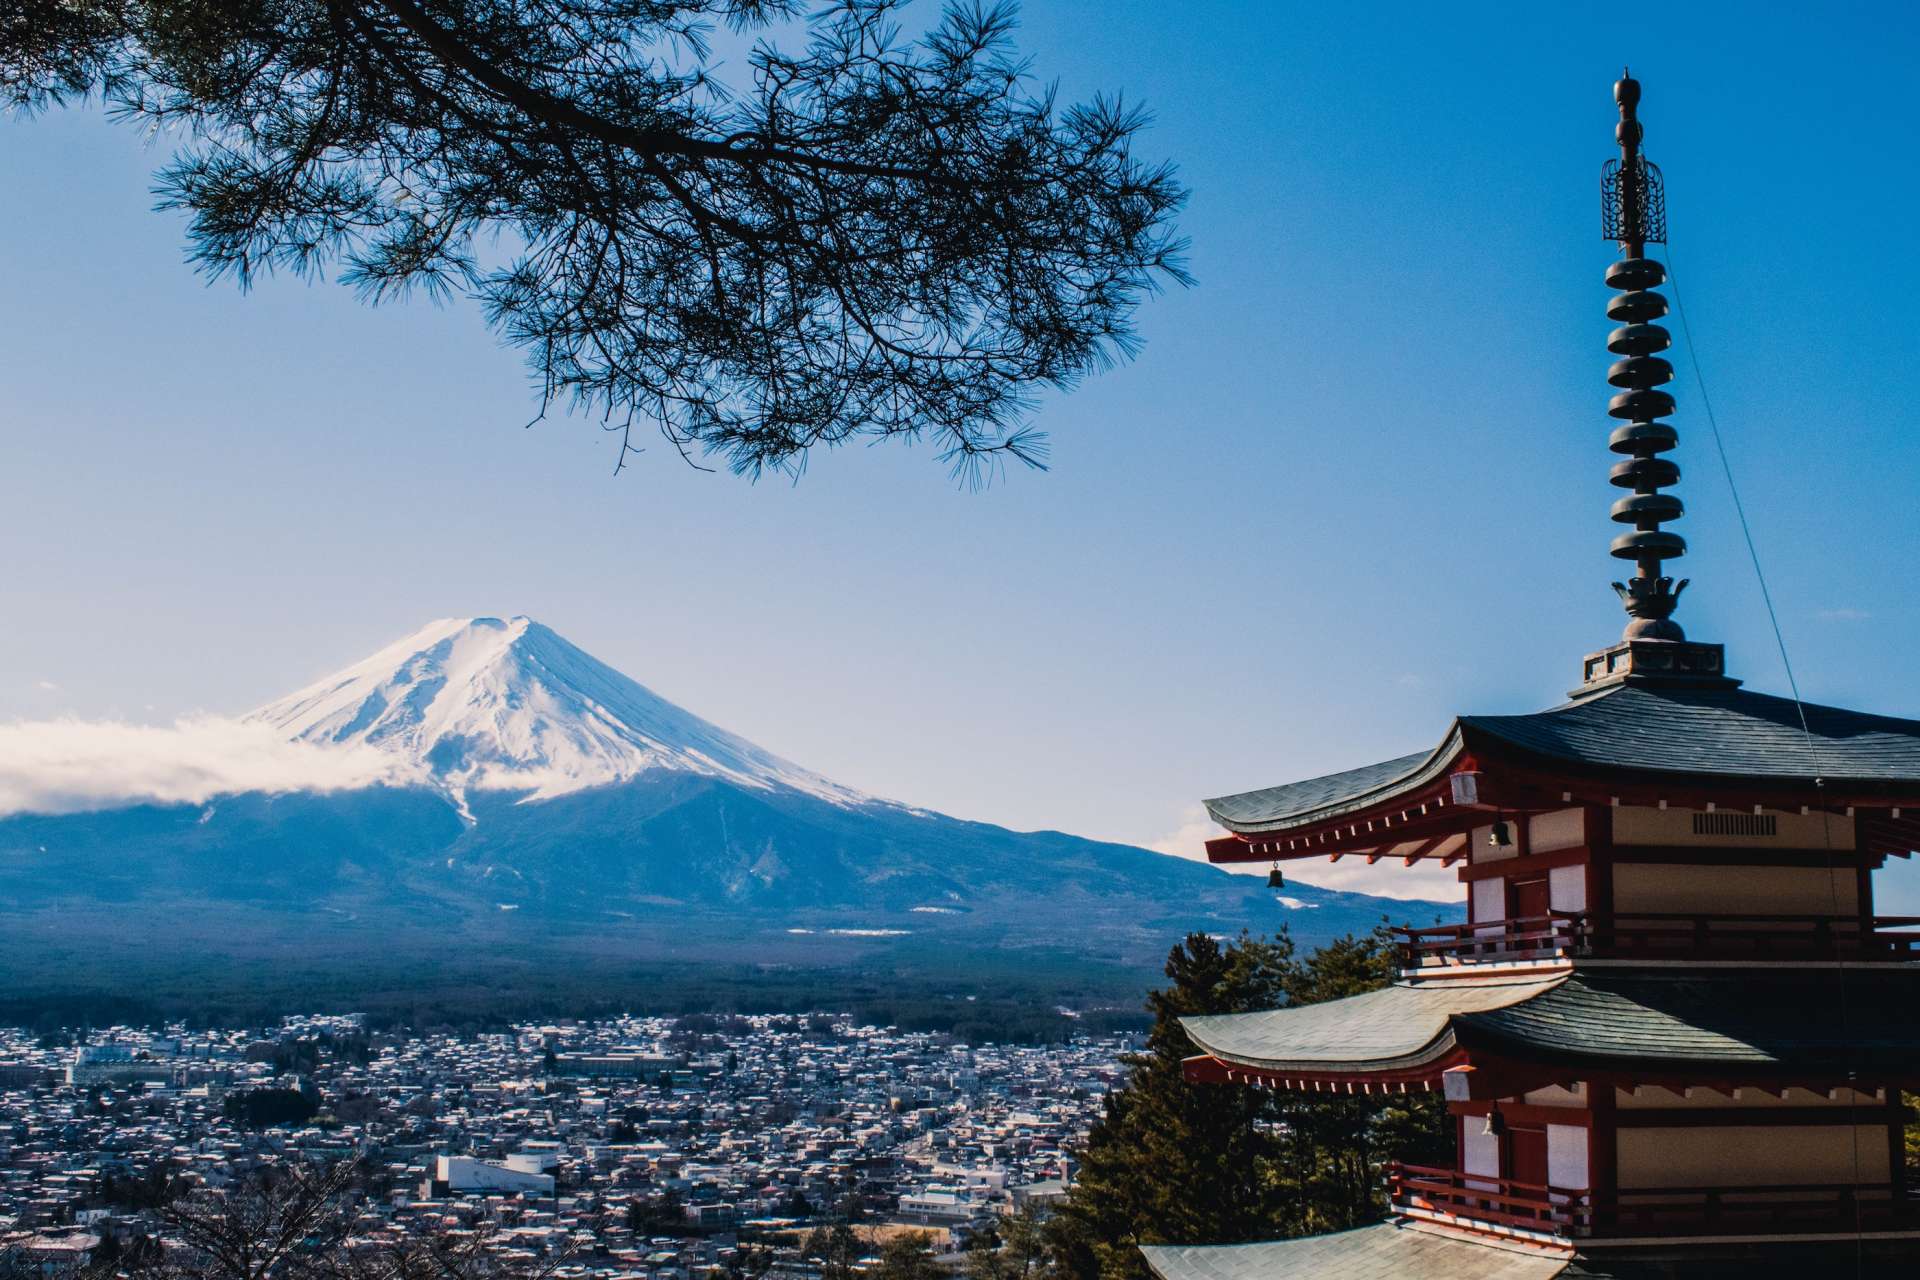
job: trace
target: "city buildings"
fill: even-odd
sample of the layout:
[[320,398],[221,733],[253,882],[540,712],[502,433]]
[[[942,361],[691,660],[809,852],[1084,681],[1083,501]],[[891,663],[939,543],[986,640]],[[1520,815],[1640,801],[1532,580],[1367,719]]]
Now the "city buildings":
[[536,1197],[552,1196],[556,1185],[554,1176],[544,1171],[557,1163],[553,1155],[516,1153],[500,1161],[481,1160],[468,1156],[437,1156],[432,1177],[423,1187],[422,1196],[498,1192]]
[[[1042,1207],[1070,1173],[1067,1151],[1124,1076],[1120,1038],[1041,1047],[963,1045],[944,1035],[855,1026],[829,1015],[803,1017],[624,1019],[520,1027],[502,1034],[377,1034],[353,1018],[304,1018],[261,1032],[104,1029],[77,1045],[0,1028],[0,1252],[52,1275],[101,1242],[167,1235],[142,1193],[171,1179],[220,1188],[258,1164],[360,1160],[371,1192],[356,1213],[354,1244],[372,1246],[435,1231],[481,1232],[501,1257],[565,1259],[565,1274],[688,1280],[737,1265],[744,1240],[773,1250],[781,1275],[804,1280],[818,1270],[798,1249],[813,1227],[843,1222],[920,1228],[949,1250],[1032,1192]],[[308,1118],[253,1127],[239,1102],[260,1091],[315,1100]]]

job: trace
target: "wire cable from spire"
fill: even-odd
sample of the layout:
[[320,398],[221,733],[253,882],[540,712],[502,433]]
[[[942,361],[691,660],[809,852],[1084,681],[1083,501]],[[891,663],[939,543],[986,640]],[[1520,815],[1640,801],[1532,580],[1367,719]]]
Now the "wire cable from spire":
[[1673,243],[1666,243],[1669,288],[1674,298],[1676,315],[1679,320],[1691,367],[1716,450],[1765,607],[1812,761],[1818,770],[1821,764],[1813,743],[1797,680],[1771,593],[1705,381],[1677,278]]
[[[1694,378],[1776,643],[1802,732],[1817,794],[1825,796],[1824,766],[1810,730],[1810,724],[1761,560],[1707,387],[1679,285],[1672,240],[1666,241],[1667,281],[1673,297]],[[1835,917],[1840,916],[1831,808],[1823,802],[1820,806],[1826,851],[1830,906]],[[1836,960],[1838,1006],[1843,1040],[1851,1048],[1852,1034],[1847,964],[1843,957]],[[1856,1277],[1864,1275],[1862,1206],[1857,1191],[1852,1198],[1854,1219],[1854,1269]],[[1858,1118],[1858,1071],[1850,1065],[1847,1072],[1850,1123]],[[1849,1123],[1855,1186],[1859,1185],[1861,1164],[1859,1124]]]

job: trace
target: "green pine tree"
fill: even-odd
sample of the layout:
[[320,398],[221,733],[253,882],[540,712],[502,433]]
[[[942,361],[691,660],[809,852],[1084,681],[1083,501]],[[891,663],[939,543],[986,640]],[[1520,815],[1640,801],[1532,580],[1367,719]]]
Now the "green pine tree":
[[1196,1051],[1178,1022],[1182,1016],[1246,1012],[1280,1005],[1286,976],[1294,964],[1293,943],[1284,933],[1269,941],[1244,935],[1226,947],[1209,935],[1194,933],[1170,951],[1164,970],[1172,985],[1149,994],[1148,1008],[1156,1016],[1145,1053],[1126,1060],[1132,1071],[1129,1086],[1109,1096],[1105,1116],[1091,1128],[1076,1184],[1053,1224],[1057,1266],[1075,1280],[1143,1280],[1147,1273],[1136,1247],[1141,1244],[1257,1239],[1271,1219],[1265,1173],[1274,1139],[1257,1123],[1265,1107],[1265,1097],[1247,1089],[1196,1089],[1185,1083],[1182,1062]]
[[972,1238],[967,1249],[967,1274],[970,1280],[1041,1280],[1048,1275],[1049,1258],[1048,1223],[1030,1204],[1016,1212],[1002,1216],[997,1222]]
[[1355,1226],[1385,1215],[1381,1165],[1392,1156],[1425,1163],[1445,1158],[1452,1128],[1437,1092],[1377,1098],[1303,1094],[1185,1083],[1181,1061],[1197,1052],[1178,1022],[1181,1016],[1245,1012],[1349,997],[1385,986],[1396,974],[1393,937],[1382,928],[1368,935],[1338,939],[1301,960],[1285,931],[1270,940],[1242,936],[1225,947],[1208,935],[1191,935],[1170,953],[1165,971],[1172,985],[1148,997],[1155,1020],[1146,1053],[1130,1058],[1130,1083],[1109,1097],[1105,1116],[1090,1131],[1078,1181],[1047,1232],[1061,1280],[1147,1280],[1139,1244],[1208,1244],[1278,1238]]

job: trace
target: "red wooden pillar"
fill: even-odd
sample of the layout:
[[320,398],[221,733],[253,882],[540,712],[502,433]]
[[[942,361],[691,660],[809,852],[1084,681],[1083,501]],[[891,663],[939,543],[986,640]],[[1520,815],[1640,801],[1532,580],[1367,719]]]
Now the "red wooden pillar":
[[1587,875],[1587,907],[1589,927],[1608,952],[1614,948],[1614,882],[1613,809],[1609,806],[1587,806],[1584,816],[1585,837],[1588,848]]
[[1874,933],[1874,916],[1871,859],[1861,844],[1856,833],[1855,863],[1857,880],[1858,945],[1860,953],[1879,958],[1896,958],[1879,956]]
[[1891,1198],[1896,1207],[1907,1203],[1907,1188],[1905,1140],[1906,1129],[1904,1099],[1899,1085],[1889,1080],[1886,1084],[1886,1095],[1892,1114],[1889,1123],[1889,1143]]
[[1612,1079],[1604,1079],[1587,1081],[1592,1121],[1588,1141],[1589,1169],[1589,1200],[1595,1234],[1607,1234],[1613,1229],[1612,1210],[1618,1199],[1616,1086]]

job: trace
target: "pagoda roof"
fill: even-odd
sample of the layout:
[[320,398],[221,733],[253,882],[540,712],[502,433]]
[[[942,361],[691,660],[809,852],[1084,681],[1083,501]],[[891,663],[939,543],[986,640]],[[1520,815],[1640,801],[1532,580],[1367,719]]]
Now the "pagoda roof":
[[1794,700],[1731,687],[1617,683],[1536,714],[1459,717],[1434,749],[1314,779],[1207,800],[1208,811],[1219,824],[1244,835],[1282,831],[1340,818],[1417,791],[1443,777],[1464,753],[1589,773],[1596,771],[1707,784],[1746,783],[1805,786],[1817,776],[1830,788],[1875,794],[1920,790],[1920,722],[1805,703],[1806,729]]
[[1192,1042],[1219,1061],[1266,1070],[1310,1072],[1381,1070],[1401,1070],[1434,1061],[1452,1047],[1451,1023],[1461,1015],[1494,1010],[1538,997],[1566,979],[1563,974],[1548,978],[1474,982],[1399,983],[1351,997],[1303,1006],[1237,1014],[1186,1017],[1180,1021]]
[[1444,765],[1451,754],[1437,750],[1415,753],[1367,766],[1289,784],[1205,800],[1204,804],[1215,821],[1233,830],[1270,830],[1338,815],[1383,800],[1439,775]]
[[1384,1223],[1335,1233],[1284,1240],[1213,1246],[1143,1245],[1140,1252],[1159,1280],[1283,1280],[1287,1277],[1314,1277],[1320,1280],[1403,1280],[1414,1275],[1424,1280],[1545,1280],[1561,1274],[1571,1261],[1567,1254],[1464,1239],[1401,1223]]
[[1594,968],[1537,980],[1400,982],[1359,996],[1295,1008],[1182,1019],[1192,1043],[1219,1062],[1278,1074],[1353,1075],[1400,1071],[1438,1063],[1457,1046],[1497,1048],[1509,1056],[1577,1063],[1710,1064],[1737,1069],[1888,1069],[1909,1073],[1920,1060],[1920,971],[1739,968],[1688,971]]
[[1462,1016],[1459,1035],[1475,1044],[1490,1042],[1558,1059],[1660,1061],[1748,1067],[1888,1069],[1911,1073],[1920,1058],[1920,973],[1896,970],[1784,969],[1689,969],[1683,971],[1583,970],[1534,1000]]
[[1857,1274],[1860,1264],[1876,1275],[1910,1274],[1915,1254],[1913,1241],[1900,1239],[1705,1243],[1695,1241],[1676,1248],[1608,1249],[1579,1254],[1487,1237],[1476,1238],[1404,1219],[1326,1234],[1281,1240],[1213,1246],[1140,1245],[1142,1255],[1158,1280],[1535,1280],[1664,1280],[1683,1273],[1694,1280],[1736,1280]]

